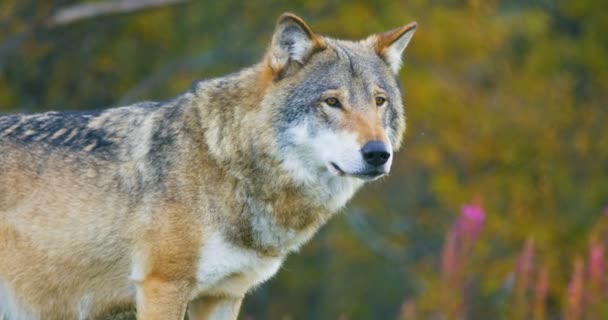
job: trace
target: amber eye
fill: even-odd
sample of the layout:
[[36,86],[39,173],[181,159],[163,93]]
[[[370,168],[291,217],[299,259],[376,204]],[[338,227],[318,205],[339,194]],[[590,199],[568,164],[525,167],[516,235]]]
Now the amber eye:
[[376,97],[375,100],[376,105],[378,106],[382,106],[386,101],[387,100],[383,97]]
[[332,107],[338,108],[341,107],[340,101],[336,98],[335,97],[331,97],[324,100],[326,104]]

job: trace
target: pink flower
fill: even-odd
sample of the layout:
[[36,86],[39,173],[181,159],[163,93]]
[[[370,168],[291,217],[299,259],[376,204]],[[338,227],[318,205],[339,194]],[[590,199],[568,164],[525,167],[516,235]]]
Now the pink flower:
[[563,319],[570,320],[581,319],[582,313],[582,307],[584,287],[584,263],[582,259],[578,258],[575,261],[573,273],[567,289],[566,312]]
[[548,270],[546,266],[542,266],[539,272],[535,288],[534,307],[533,311],[534,313],[534,319],[545,319],[546,303],[547,296],[549,285],[549,279]]
[[514,318],[525,318],[525,316],[529,311],[530,306],[527,298],[528,294],[528,291],[532,284],[532,273],[534,265],[534,242],[532,238],[528,238],[518,258],[517,262],[515,284],[515,309],[519,314]]
[[604,271],[605,267],[604,260],[604,245],[600,242],[596,242],[591,245],[588,256],[587,275],[587,286],[585,295],[586,297],[586,319],[593,319],[591,320],[606,318],[601,316],[603,313],[603,302],[604,298],[602,293],[604,292]]
[[479,205],[464,204],[461,210],[461,215],[459,223],[459,227],[460,231],[464,233],[464,235],[475,239],[480,232],[485,218],[485,214],[483,210]]
[[602,244],[596,244],[591,247],[589,254],[589,263],[588,268],[589,276],[592,281],[597,283],[601,283],[602,279],[602,275],[604,271],[604,248]]
[[519,257],[517,264],[517,268],[518,280],[519,284],[522,288],[521,289],[525,291],[528,287],[530,281],[534,260],[534,241],[532,238],[528,238],[525,243],[524,247]]
[[458,258],[457,239],[455,232],[452,230],[450,230],[447,235],[442,252],[441,261],[441,265],[442,273],[444,277],[448,277],[448,275],[455,273],[457,269]]

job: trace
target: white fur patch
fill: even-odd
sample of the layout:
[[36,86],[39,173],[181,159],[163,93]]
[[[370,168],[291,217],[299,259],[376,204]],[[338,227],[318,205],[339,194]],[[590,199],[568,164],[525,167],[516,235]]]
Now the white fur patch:
[[356,173],[364,170],[365,166],[364,160],[361,154],[361,147],[357,141],[355,133],[337,132],[333,130],[327,130],[313,134],[309,131],[307,123],[303,123],[289,129],[290,141],[294,148],[282,154],[282,166],[292,176],[294,180],[307,186],[306,190],[315,201],[324,205],[331,211],[336,211],[342,208],[365,181],[354,177],[344,176],[338,176],[333,167],[332,162],[346,173]]
[[357,141],[354,133],[340,132],[336,132],[332,130],[327,130],[310,135],[307,123],[303,123],[289,129],[288,135],[291,135],[291,143],[295,146],[293,152],[289,152],[283,156],[283,165],[292,175],[296,180],[306,183],[314,183],[319,181],[319,172],[331,171],[331,163],[336,163],[344,172],[353,173],[363,170],[365,166],[364,160],[360,153],[361,147]]
[[327,177],[324,184],[331,193],[330,194],[324,193],[326,206],[330,211],[335,212],[343,208],[356,192],[364,183],[364,181],[360,179],[349,177],[343,177],[331,176]]
[[273,248],[277,248],[281,250],[283,254],[298,250],[300,246],[309,240],[313,236],[317,229],[317,228],[313,226],[308,229],[306,229],[299,231],[285,228],[277,225],[274,219],[265,217],[261,214],[257,214],[252,217],[251,225],[253,233],[259,236],[257,239],[261,245]]
[[77,305],[78,319],[81,320],[85,320],[89,318],[89,315],[91,310],[93,306],[93,302],[94,302],[91,294],[85,294],[79,301]]
[[288,134],[291,134],[291,140],[296,144],[301,145],[296,152],[286,152],[282,154],[283,158],[282,165],[290,174],[295,180],[307,184],[315,182],[317,177],[314,166],[318,165],[312,153],[314,150],[306,145],[310,138],[306,124],[301,124],[290,128]]
[[220,293],[238,297],[243,295],[251,288],[265,281],[274,275],[278,270],[282,262],[282,258],[273,258],[261,256],[255,251],[238,247],[225,240],[220,232],[211,234],[201,251],[200,256],[200,261],[197,274],[198,290],[198,294],[204,292]]
[[11,294],[10,288],[5,287],[3,283],[0,281],[0,320],[25,320],[38,319],[31,314],[21,307]]
[[334,163],[340,167],[345,173],[352,173],[364,170],[365,166],[364,160],[360,151],[362,147],[357,141],[357,137],[354,133],[338,132],[327,130],[317,135],[313,142],[314,147],[321,156],[321,157],[327,164]]

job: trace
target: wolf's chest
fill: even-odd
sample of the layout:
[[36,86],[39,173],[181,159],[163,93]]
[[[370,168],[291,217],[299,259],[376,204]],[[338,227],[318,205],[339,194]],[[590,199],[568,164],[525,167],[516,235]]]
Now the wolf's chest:
[[218,294],[234,296],[242,296],[251,288],[265,281],[274,275],[278,270],[283,261],[283,257],[267,257],[259,255],[256,251],[235,246],[224,239],[221,234],[217,233],[210,236],[201,250],[197,275],[197,295],[202,293],[207,294]]

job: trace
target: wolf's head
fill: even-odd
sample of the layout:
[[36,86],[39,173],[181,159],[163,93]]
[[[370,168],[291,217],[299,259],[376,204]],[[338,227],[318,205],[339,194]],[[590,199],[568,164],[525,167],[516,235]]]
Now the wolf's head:
[[389,173],[394,153],[399,147],[405,124],[402,100],[398,79],[402,53],[416,30],[416,22],[384,33],[373,35],[364,40],[356,42],[331,39],[314,34],[303,20],[292,14],[284,14],[279,19],[265,61],[273,77],[272,85],[267,90],[266,103],[272,105],[276,142],[283,165],[296,179],[313,182],[324,176],[343,177],[349,180],[372,180]]

